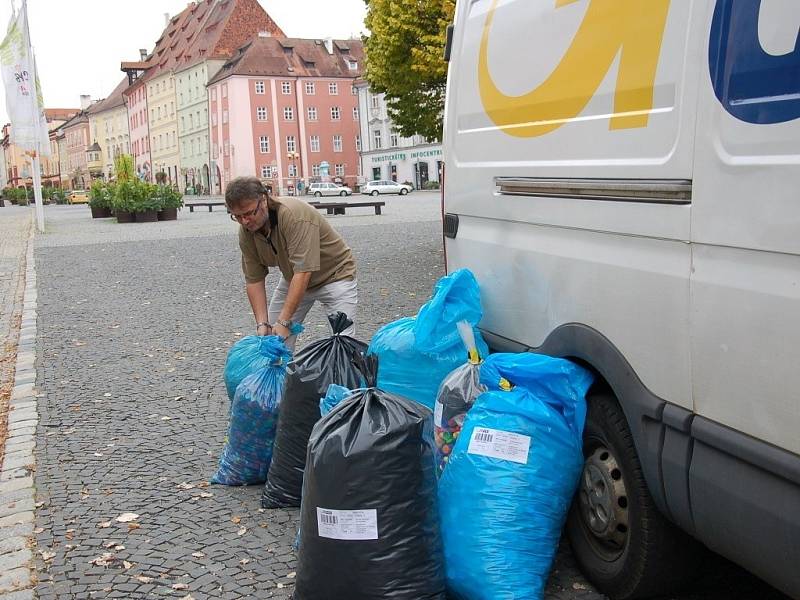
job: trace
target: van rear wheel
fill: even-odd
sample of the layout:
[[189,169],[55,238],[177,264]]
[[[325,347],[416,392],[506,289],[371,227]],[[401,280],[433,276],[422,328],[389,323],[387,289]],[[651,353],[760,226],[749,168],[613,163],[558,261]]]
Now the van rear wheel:
[[623,412],[616,399],[609,392],[590,395],[589,408],[584,435],[584,467],[578,489],[568,516],[566,528],[575,557],[585,576],[599,589],[615,600],[626,600],[666,594],[683,586],[697,573],[702,546],[669,522],[659,512],[648,490],[632,437]]

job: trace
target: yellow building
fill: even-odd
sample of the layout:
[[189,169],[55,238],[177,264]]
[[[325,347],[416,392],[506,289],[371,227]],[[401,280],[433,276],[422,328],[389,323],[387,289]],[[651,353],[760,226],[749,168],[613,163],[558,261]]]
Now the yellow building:
[[[127,111],[122,93],[128,86],[127,76],[118,85],[106,99],[92,105],[88,112],[90,127],[91,143],[99,145],[100,161],[99,172],[103,179],[108,180],[114,178],[114,158],[120,154],[130,154],[130,132]],[[94,168],[96,173],[98,168],[96,164]]]
[[180,171],[180,155],[178,141],[178,135],[174,71],[168,70],[156,76],[146,83],[147,93],[147,104],[149,112],[149,119],[150,149],[154,176],[157,181],[163,172],[166,183],[177,184]]

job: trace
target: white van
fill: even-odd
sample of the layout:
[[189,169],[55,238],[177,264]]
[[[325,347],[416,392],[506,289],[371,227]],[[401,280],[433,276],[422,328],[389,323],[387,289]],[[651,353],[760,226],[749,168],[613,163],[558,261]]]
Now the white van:
[[691,576],[703,545],[733,560],[791,596],[800,598],[800,39],[800,1],[791,0],[458,0],[448,55],[450,61],[445,114],[443,207],[447,269],[471,268],[481,283],[485,315],[481,325],[493,349],[540,352],[575,359],[597,372],[585,435],[586,466],[566,527],[577,559],[587,577],[612,598],[635,598],[667,592]]

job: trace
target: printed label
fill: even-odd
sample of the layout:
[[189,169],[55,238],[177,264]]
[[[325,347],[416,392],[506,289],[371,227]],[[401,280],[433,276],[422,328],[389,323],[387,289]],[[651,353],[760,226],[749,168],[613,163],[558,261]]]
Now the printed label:
[[348,540],[378,540],[377,517],[376,509],[354,510],[336,510],[317,507],[318,525],[319,536],[331,539]]
[[528,464],[528,454],[531,440],[529,436],[487,428],[475,428],[472,433],[468,449],[468,453],[516,462],[522,464]]
[[434,417],[434,425],[441,427],[442,425],[443,408],[443,404],[437,401],[435,404]]

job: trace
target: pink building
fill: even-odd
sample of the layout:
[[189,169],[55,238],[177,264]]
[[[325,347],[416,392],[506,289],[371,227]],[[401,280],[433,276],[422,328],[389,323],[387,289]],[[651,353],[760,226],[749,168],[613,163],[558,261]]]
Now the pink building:
[[358,98],[353,84],[361,72],[363,57],[362,43],[358,40],[323,40],[269,37],[260,35],[238,50],[209,83],[211,159],[223,192],[227,182],[240,175],[255,175],[272,182],[273,189],[282,194],[292,193],[301,178],[306,184],[314,181],[329,180],[355,187],[359,173],[359,127]]

